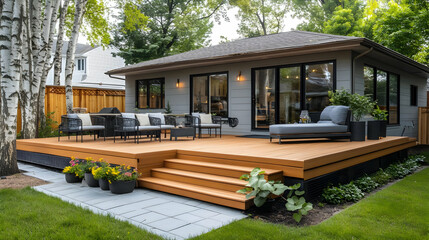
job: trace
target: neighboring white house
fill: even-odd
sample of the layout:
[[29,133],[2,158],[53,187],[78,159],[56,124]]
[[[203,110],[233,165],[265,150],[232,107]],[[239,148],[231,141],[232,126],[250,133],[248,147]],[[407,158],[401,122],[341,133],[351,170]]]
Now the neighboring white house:
[[[120,57],[115,57],[111,54],[118,51],[113,48],[106,48],[104,49],[100,46],[91,47],[91,45],[81,44],[78,43],[76,47],[75,56],[75,69],[74,69],[72,82],[73,86],[94,88],[117,89],[123,90],[125,85],[125,81],[117,79],[111,78],[103,73],[111,69],[118,68],[125,66],[124,60]],[[65,42],[62,51],[62,70],[60,80],[60,85],[64,87],[65,75],[65,69],[66,55],[68,42]],[[54,69],[52,68],[49,73],[47,79],[47,85],[54,85]]]

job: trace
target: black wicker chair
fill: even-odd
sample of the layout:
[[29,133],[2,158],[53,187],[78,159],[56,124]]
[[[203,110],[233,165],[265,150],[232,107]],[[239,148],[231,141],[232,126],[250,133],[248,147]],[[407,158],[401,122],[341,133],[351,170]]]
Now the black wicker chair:
[[58,128],[58,141],[60,141],[60,136],[61,132],[67,134],[70,140],[70,134],[76,133],[76,143],[78,140],[79,133],[81,136],[81,142],[83,142],[83,136],[86,131],[94,134],[94,140],[96,140],[96,133],[98,138],[100,137],[100,133],[102,130],[104,134],[104,142],[105,140],[105,130],[106,132],[105,120],[103,117],[95,116],[90,116],[92,125],[90,126],[83,126],[82,120],[78,116],[77,114],[70,114],[66,115],[61,115],[61,123]]
[[212,135],[212,129],[216,130],[215,131],[215,137],[217,137],[217,131],[219,128],[219,134],[221,139],[222,135],[222,117],[218,116],[212,116],[212,123],[210,124],[205,124],[201,123],[201,120],[199,116],[190,115],[186,115],[186,121],[185,125],[187,126],[191,126],[195,128],[195,130],[198,130],[198,138],[201,138],[202,130],[207,129],[210,136]]
[[138,123],[137,119],[129,118],[125,118],[121,116],[117,116],[116,118],[114,130],[114,142],[116,142],[116,135],[119,134],[124,140],[125,141],[130,135],[134,135],[134,142],[137,142],[138,127]]

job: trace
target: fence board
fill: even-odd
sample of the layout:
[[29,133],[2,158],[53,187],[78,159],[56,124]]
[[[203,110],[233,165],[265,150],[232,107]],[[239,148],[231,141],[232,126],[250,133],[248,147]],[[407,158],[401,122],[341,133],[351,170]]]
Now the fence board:
[[419,107],[418,114],[418,121],[419,119],[418,126],[418,140],[419,144],[425,145],[429,145],[429,107]]
[[[117,107],[121,112],[125,111],[125,90],[115,90],[103,89],[89,88],[73,87],[73,105],[77,108],[86,108],[88,113],[94,113],[98,112],[105,107]],[[59,123],[61,122],[61,115],[66,114],[66,105],[65,90],[64,86],[47,86],[45,92],[45,107],[46,113],[53,112],[55,113],[51,116],[53,120]],[[18,108],[17,127],[18,132],[21,131],[22,122],[20,108]]]

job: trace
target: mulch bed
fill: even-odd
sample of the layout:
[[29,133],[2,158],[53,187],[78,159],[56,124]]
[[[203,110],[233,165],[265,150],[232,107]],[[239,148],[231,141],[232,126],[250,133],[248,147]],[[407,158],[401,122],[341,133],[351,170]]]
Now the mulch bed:
[[303,226],[316,225],[336,214],[352,204],[352,203],[345,204],[339,205],[324,205],[323,207],[318,205],[318,202],[313,202],[313,210],[309,211],[307,215],[303,217],[300,223],[296,223],[292,216],[294,214],[291,212],[286,210],[285,205],[285,201],[280,199],[276,199],[271,208],[263,206],[259,208],[255,206],[243,212],[247,215],[252,218],[272,223],[281,224],[292,226]]
[[19,189],[24,188],[28,186],[35,186],[47,184],[49,183],[45,181],[40,179],[25,175],[23,173],[19,173],[9,176],[7,176],[6,179],[0,179],[0,189],[11,188],[15,189]]

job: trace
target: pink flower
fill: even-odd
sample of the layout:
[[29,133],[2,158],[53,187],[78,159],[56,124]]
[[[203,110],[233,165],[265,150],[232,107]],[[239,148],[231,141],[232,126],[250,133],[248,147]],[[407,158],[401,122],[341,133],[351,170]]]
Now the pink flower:
[[128,177],[131,177],[132,175],[132,173],[128,172],[127,171],[124,175]]

